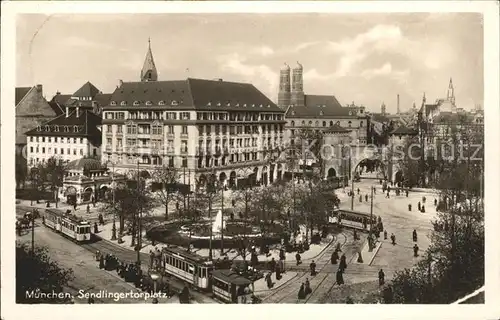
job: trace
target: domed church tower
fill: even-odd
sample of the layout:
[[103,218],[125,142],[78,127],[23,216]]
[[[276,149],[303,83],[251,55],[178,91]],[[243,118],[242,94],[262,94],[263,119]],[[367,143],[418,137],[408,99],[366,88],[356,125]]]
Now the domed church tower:
[[290,67],[285,63],[283,67],[280,70],[280,78],[278,98],[278,106],[282,108],[287,108],[290,104],[291,94],[290,71]]
[[293,67],[292,76],[292,81],[291,100],[291,104],[299,106],[303,106],[304,105],[304,101],[303,78],[303,67],[297,60],[297,65],[294,69]]
[[141,73],[141,81],[144,82],[153,81],[157,81],[158,79],[158,75],[156,67],[154,61],[151,48],[151,43],[149,38],[148,40],[148,49]]

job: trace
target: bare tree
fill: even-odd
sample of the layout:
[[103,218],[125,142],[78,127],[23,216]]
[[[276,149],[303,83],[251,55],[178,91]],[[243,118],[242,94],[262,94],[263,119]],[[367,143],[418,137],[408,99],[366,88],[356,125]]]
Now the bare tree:
[[169,216],[169,206],[176,198],[177,200],[177,195],[175,187],[178,180],[179,174],[176,168],[164,165],[162,166],[156,167],[153,173],[153,178],[155,182],[161,184],[161,187],[154,191],[158,195],[161,202],[165,207],[165,220],[168,220]]

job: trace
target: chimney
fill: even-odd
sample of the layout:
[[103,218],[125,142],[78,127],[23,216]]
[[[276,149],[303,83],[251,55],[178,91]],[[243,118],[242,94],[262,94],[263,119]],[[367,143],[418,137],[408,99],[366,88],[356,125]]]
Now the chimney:
[[66,118],[70,117],[69,116],[69,108],[67,105],[65,109],[66,109],[65,115],[66,113]]
[[80,114],[79,113],[79,106],[76,106],[76,117],[78,118]]
[[43,86],[41,84],[37,84],[36,87],[38,92],[41,93],[43,92]]
[[118,84],[118,88],[120,88],[123,84],[123,80],[119,79]]
[[400,114],[400,97],[398,93],[397,96],[397,114]]
[[61,94],[58,90],[56,93],[56,95],[60,95]]

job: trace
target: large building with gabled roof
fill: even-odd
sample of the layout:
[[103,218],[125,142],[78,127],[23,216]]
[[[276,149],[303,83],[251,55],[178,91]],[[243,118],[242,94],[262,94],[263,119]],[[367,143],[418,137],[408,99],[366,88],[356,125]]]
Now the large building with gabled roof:
[[133,82],[120,82],[111,96],[108,104],[103,108],[102,141],[103,162],[112,161],[118,174],[136,170],[138,164],[142,170],[150,172],[159,166],[176,167],[181,173],[180,182],[194,186],[205,186],[208,178],[213,175],[225,185],[236,186],[241,183],[266,184],[283,176],[285,167],[276,156],[277,150],[284,143],[284,111],[275,104],[252,84],[225,81],[221,79],[211,80],[190,78],[182,80],[159,81],[150,43],[139,81]]
[[99,115],[101,114],[102,107],[108,104],[111,94],[104,94],[94,85],[88,80],[85,84],[72,94],[62,94],[58,91],[48,104],[56,106],[63,111],[59,114],[65,113],[65,109],[69,108],[70,113],[78,107],[81,111],[86,110],[92,111],[94,114]]
[[89,110],[76,107],[73,111],[66,107],[66,112],[51,120],[40,124],[35,128],[26,133],[27,139],[27,152],[28,166],[30,167],[45,163],[49,158],[53,157],[58,159],[65,163],[85,157],[93,157],[97,158],[100,156],[101,136],[100,126],[101,124],[101,118]]

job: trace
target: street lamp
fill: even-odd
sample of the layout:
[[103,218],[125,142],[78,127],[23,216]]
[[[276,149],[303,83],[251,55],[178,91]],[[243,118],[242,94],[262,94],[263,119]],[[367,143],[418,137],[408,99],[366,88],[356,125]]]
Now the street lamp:
[[153,285],[154,285],[153,289],[153,293],[156,293],[157,291],[157,281],[159,280],[160,276],[160,275],[156,270],[152,270],[151,272],[150,270],[150,276],[153,281]]
[[373,186],[371,186],[371,196],[370,215],[370,221],[369,238],[369,242],[368,240],[369,246],[369,252],[372,252],[373,250],[373,240],[372,233],[373,215],[373,203],[374,191],[375,187]]
[[111,240],[117,240],[116,233],[116,212],[115,195],[115,191],[116,187],[115,182],[115,177],[114,173],[115,173],[114,169],[115,167],[115,163],[109,160],[105,163],[111,163],[112,167],[112,196],[113,212],[113,216],[112,235]]

